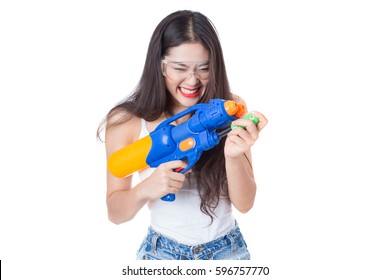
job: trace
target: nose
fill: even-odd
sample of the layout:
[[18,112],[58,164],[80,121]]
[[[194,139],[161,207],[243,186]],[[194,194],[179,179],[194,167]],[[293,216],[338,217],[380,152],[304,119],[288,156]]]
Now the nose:
[[197,76],[196,72],[193,72],[187,77],[186,81],[191,84],[197,84],[199,79]]

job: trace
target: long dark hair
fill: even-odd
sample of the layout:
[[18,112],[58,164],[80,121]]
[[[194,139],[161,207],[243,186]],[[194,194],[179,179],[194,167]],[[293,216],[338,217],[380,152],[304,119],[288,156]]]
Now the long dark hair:
[[[110,110],[105,119],[99,127],[98,136],[106,123],[106,129],[127,121],[134,115],[147,121],[155,120],[165,113],[171,114],[172,102],[170,95],[166,89],[161,67],[161,59],[169,53],[170,49],[185,43],[201,43],[209,52],[209,68],[210,76],[206,90],[199,103],[207,103],[213,98],[219,98],[228,100],[233,99],[229,87],[221,45],[215,27],[207,17],[198,12],[185,10],[172,13],[163,19],[153,32],[149,45],[143,72],[138,85],[130,96]],[[192,176],[196,181],[201,200],[200,210],[213,220],[214,211],[218,204],[221,192],[227,192],[227,184],[224,153],[224,139],[218,146],[204,153],[202,157],[193,168]],[[118,122],[107,125],[107,120],[119,112],[126,112],[125,117]]]

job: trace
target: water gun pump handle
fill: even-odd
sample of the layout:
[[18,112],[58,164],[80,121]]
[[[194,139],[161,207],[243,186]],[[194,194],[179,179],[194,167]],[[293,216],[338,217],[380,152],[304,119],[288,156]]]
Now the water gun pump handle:
[[204,107],[204,104],[197,104],[193,106],[171,117],[162,122],[157,126],[155,130],[157,130],[163,127],[164,127],[188,114],[201,108]]

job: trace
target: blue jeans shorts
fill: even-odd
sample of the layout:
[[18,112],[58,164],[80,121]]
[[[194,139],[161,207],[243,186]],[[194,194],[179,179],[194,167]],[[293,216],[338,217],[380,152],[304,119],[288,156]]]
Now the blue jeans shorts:
[[237,224],[229,233],[213,241],[198,245],[192,246],[179,243],[155,231],[151,228],[148,229],[147,235],[137,252],[137,260],[250,260],[250,255],[243,237]]

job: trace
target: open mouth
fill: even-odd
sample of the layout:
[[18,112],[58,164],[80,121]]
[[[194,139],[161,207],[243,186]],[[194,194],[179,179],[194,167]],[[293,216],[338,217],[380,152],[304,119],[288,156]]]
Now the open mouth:
[[179,90],[181,94],[182,95],[187,98],[193,98],[199,95],[200,93],[200,87],[198,88],[192,89],[181,87],[179,87]]

